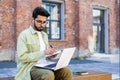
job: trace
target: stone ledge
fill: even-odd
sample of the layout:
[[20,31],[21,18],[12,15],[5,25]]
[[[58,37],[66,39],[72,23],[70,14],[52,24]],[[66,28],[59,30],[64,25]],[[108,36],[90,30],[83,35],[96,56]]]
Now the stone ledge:
[[14,80],[14,77],[7,77],[5,78],[0,78],[0,80]]

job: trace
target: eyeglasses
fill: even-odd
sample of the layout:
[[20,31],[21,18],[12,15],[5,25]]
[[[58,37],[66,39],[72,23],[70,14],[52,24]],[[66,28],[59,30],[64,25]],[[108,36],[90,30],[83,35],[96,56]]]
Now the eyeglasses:
[[36,20],[35,19],[36,22],[42,24],[46,24],[46,21]]

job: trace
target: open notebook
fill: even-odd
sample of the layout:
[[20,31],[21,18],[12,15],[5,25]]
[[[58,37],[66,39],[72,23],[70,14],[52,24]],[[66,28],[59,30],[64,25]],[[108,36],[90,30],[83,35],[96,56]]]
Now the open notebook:
[[45,61],[41,63],[38,63],[34,66],[44,68],[46,69],[55,70],[68,66],[69,63],[74,53],[76,48],[74,47],[72,48],[67,48],[63,49],[63,52],[62,52],[60,57],[58,61],[56,62],[49,61]]

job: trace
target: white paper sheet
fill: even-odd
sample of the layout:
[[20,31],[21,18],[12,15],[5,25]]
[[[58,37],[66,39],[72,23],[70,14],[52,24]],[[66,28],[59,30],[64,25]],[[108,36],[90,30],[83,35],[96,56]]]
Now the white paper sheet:
[[35,66],[42,67],[55,63],[56,62],[48,61],[46,60],[46,56],[42,58],[35,64]]

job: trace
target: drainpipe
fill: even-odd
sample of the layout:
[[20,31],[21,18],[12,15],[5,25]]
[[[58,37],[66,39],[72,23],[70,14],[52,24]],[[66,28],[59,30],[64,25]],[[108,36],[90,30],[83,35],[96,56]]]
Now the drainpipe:
[[79,0],[74,0],[75,4],[75,23],[74,21],[75,25],[74,29],[75,31],[75,46],[77,47],[76,54],[77,52],[76,56],[78,56],[75,58],[79,58],[79,50],[80,44],[79,40],[80,42],[79,35],[80,35],[79,32]]
[[17,2],[18,1],[14,0],[14,47],[15,45],[14,50],[14,54],[13,59],[16,63],[16,58],[17,50],[16,52],[17,40],[17,32],[16,28],[18,27],[16,27],[17,19],[16,21],[17,14],[16,10],[17,11],[16,9],[17,7]]
[[116,5],[118,13],[117,16],[117,22],[118,22],[117,26],[117,30],[119,31],[117,31],[118,33],[117,37],[118,35],[117,39],[118,43],[118,53],[120,53],[120,0],[118,0],[116,1],[117,5],[117,7]]
[[119,37],[118,41],[119,45],[118,44],[119,49],[118,53],[120,53],[120,0],[117,0],[118,6],[118,37]]

